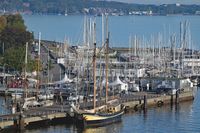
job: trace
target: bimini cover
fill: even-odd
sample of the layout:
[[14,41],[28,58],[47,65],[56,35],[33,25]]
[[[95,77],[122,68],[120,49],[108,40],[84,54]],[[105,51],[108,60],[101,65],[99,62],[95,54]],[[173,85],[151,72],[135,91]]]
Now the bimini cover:
[[63,79],[59,81],[54,82],[54,84],[60,84],[65,83],[69,83],[73,82],[73,79],[69,79],[66,73],[65,74],[65,75]]
[[109,84],[109,86],[114,86],[121,85],[125,85],[125,83],[123,83],[120,79],[118,74],[117,77],[115,81]]

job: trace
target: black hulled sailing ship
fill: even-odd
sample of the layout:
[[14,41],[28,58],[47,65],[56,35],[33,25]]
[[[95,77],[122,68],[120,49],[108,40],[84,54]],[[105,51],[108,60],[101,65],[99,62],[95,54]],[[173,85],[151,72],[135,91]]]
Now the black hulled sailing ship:
[[[109,40],[109,36],[107,33],[106,46],[106,87],[106,96],[105,105],[98,107],[96,107],[96,41],[94,42],[94,46],[93,65],[93,72],[94,90],[93,105],[93,109],[91,110],[79,109],[72,105],[72,108],[75,113],[74,117],[77,123],[82,126],[86,127],[95,126],[102,126],[108,124],[110,124],[116,122],[121,121],[121,118],[124,113],[124,106],[121,104],[120,103],[118,99],[112,100],[113,101],[108,101],[108,56]],[[94,30],[96,26],[94,22]]]

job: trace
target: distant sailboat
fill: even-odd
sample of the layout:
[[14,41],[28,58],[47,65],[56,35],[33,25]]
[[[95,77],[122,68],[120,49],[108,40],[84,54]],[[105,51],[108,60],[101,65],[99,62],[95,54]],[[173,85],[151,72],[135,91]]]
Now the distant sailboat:
[[68,16],[68,12],[66,8],[64,16]]
[[[28,91],[27,93],[28,89],[28,84],[26,83],[27,81],[26,68],[27,70],[26,66],[27,68],[27,63],[28,49],[28,42],[26,45],[26,51],[25,60],[25,64],[24,79],[25,85],[24,98],[24,102],[22,106],[22,109],[25,110],[29,109],[31,107],[35,107],[40,106],[40,105],[39,101],[38,103],[35,97],[34,96],[32,97],[28,97]],[[17,94],[16,96],[14,95],[12,95],[15,96],[16,98]],[[40,51],[40,48],[39,49]]]

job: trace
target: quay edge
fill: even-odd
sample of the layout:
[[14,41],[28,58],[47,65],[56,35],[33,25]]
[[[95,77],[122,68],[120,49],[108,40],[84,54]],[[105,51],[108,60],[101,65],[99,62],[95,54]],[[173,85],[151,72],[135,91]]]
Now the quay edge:
[[146,101],[146,106],[147,106],[146,108],[144,103],[145,99],[145,97],[143,100],[131,101],[126,101],[122,103],[125,105],[126,109],[126,111],[133,110],[137,111],[139,109],[146,109],[148,107],[160,107],[161,106],[170,104],[173,105],[177,104],[181,102],[190,101],[194,100],[195,96],[194,91],[186,91],[188,92],[183,92],[177,95],[161,95],[157,97],[147,98]]
[[[126,111],[130,111],[133,110],[137,111],[137,109],[147,109],[147,107],[153,107],[157,107],[169,104],[178,104],[179,102],[190,101],[194,100],[195,94],[194,95],[194,90],[190,90],[192,91],[183,92],[177,95],[160,95],[156,97],[148,98],[148,94],[143,95],[143,100],[142,98],[138,100],[133,101],[125,101],[121,102],[125,105],[126,109]],[[18,118],[18,120],[14,119],[15,120],[2,121],[0,122],[0,126],[1,130],[11,127],[17,128],[17,130],[23,130],[28,126],[30,127],[32,122],[33,123],[36,124],[40,123],[45,120],[49,121],[50,123],[57,119],[62,120],[64,120],[66,123],[70,121],[72,122],[73,116],[71,117],[69,117],[71,113],[70,114],[70,111],[66,112],[55,112],[54,114],[44,115],[46,116],[41,115],[30,117],[25,118],[21,119],[21,122]],[[146,106],[144,103],[146,97]],[[144,107],[145,105],[146,107]]]

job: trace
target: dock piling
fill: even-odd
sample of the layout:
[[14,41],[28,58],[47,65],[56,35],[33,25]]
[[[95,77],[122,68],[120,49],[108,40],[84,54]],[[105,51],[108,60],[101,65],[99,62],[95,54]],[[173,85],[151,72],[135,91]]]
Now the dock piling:
[[179,91],[176,91],[176,104],[179,104]]
[[171,106],[173,106],[174,100],[173,98],[173,94],[171,94]]
[[21,131],[25,130],[25,124],[23,116],[22,116],[20,112],[19,117],[19,119],[15,119],[13,120],[14,122],[14,126],[16,130]]
[[147,95],[145,93],[144,98],[144,108],[142,109],[147,110]]

